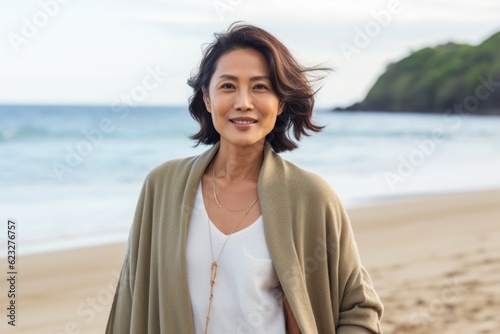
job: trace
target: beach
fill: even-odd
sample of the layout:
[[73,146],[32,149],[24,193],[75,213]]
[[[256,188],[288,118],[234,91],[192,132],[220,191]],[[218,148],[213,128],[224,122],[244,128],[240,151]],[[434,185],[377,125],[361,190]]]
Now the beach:
[[491,191],[437,195],[397,201],[385,204],[349,210],[362,258],[374,282],[376,289],[385,305],[383,327],[386,333],[423,333],[455,334],[500,333],[500,226],[500,189]]
[[[348,209],[363,263],[367,269],[385,306],[383,325],[384,333],[500,333],[500,196],[500,190],[485,191],[424,196],[387,201]],[[21,256],[18,260],[18,273],[16,327],[8,326],[4,304],[1,328],[2,333],[58,334],[63,333],[103,333],[111,305],[126,246],[125,242],[106,245]],[[3,295],[7,287],[4,279],[1,285]]]

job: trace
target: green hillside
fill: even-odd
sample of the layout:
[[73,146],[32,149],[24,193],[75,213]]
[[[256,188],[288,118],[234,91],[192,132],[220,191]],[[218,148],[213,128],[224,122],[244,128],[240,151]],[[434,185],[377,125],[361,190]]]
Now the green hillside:
[[[469,113],[491,113],[500,114],[500,31],[477,46],[450,43],[432,48],[424,48],[397,62],[387,66],[385,73],[380,76],[363,101],[341,110],[391,111],[445,112],[454,106],[456,110],[462,110]],[[456,107],[459,103],[464,107]]]

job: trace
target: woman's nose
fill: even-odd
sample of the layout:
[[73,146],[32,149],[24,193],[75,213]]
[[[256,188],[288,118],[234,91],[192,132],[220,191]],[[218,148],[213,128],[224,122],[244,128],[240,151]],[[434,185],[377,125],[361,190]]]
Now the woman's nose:
[[250,93],[245,90],[241,90],[238,94],[235,106],[235,109],[238,110],[244,111],[253,110],[253,105],[252,98],[250,94]]

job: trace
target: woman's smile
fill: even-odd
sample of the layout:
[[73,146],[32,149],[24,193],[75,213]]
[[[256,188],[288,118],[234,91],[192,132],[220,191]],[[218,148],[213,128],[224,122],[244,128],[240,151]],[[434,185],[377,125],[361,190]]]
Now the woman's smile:
[[214,126],[221,137],[221,147],[228,145],[234,147],[246,147],[255,145],[262,146],[266,136],[273,130],[277,117],[281,112],[280,101],[272,87],[268,66],[266,60],[262,54],[252,49],[238,49],[221,56],[211,80],[208,91],[204,91],[206,108],[211,114]]
[[230,122],[233,123],[236,128],[240,130],[246,130],[251,128],[253,124],[257,123],[257,120],[254,119],[249,117],[238,117],[230,119]]

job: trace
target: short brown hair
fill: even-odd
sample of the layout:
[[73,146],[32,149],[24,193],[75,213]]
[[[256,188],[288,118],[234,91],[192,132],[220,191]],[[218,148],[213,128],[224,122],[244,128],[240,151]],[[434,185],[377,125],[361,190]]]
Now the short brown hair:
[[293,133],[296,140],[300,140],[302,135],[309,135],[308,131],[319,132],[324,127],[312,123],[312,115],[314,104],[314,96],[318,90],[314,91],[306,74],[311,71],[329,71],[329,68],[320,67],[307,68],[300,65],[295,59],[285,45],[267,31],[252,25],[235,22],[228,28],[227,32],[214,34],[215,40],[204,50],[202,59],[197,73],[191,76],[188,81],[188,85],[193,88],[194,93],[189,99],[189,110],[191,115],[200,125],[200,130],[190,137],[198,142],[196,143],[214,144],[221,139],[213,124],[211,115],[207,110],[203,100],[202,88],[208,93],[210,80],[216,68],[218,60],[225,54],[237,49],[253,49],[263,54],[268,64],[272,87],[283,106],[283,111],[277,118],[274,128],[266,137],[275,152],[290,151],[297,148],[297,144],[289,137],[289,131],[293,126]]

